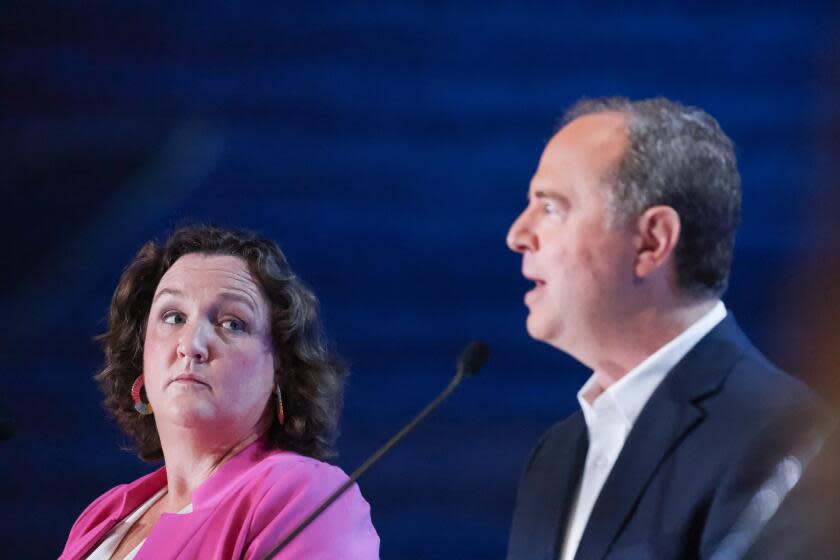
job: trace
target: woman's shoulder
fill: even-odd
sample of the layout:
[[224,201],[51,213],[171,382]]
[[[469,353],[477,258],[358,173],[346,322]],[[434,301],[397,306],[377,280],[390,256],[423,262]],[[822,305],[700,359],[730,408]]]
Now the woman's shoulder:
[[[339,467],[315,459],[284,451],[271,451],[249,469],[239,497],[247,496],[251,513],[250,529],[255,536],[252,548],[264,552],[279,541],[301,521],[324,502],[330,495],[350,479]],[[289,548],[291,557],[378,558],[379,538],[370,520],[370,506],[361,494],[357,485],[353,483]]]
[[269,471],[285,471],[294,469],[306,473],[316,473],[320,475],[339,474],[346,477],[346,475],[342,469],[329,463],[291,451],[279,450],[273,450],[267,452],[258,463],[260,467]]
[[257,484],[265,489],[286,493],[292,492],[325,497],[348,480],[348,476],[340,467],[309,457],[303,456],[293,452],[285,451],[273,451],[268,453],[250,469],[248,474],[252,484]]
[[[258,499],[257,511],[270,516],[278,509],[282,509],[286,512],[307,513],[317,507],[348,481],[349,477],[341,468],[319,460],[284,451],[276,451],[267,455],[252,470],[249,477],[251,487],[247,493]],[[352,484],[330,508],[349,516],[359,515],[368,519],[370,508],[368,503],[363,497],[357,484]]]

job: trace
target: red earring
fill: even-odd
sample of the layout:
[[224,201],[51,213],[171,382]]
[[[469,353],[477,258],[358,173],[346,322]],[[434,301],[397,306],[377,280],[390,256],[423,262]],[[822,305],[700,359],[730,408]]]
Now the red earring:
[[285,421],[285,415],[283,405],[281,388],[278,383],[275,389],[275,393],[277,397],[277,418],[280,425],[284,425]]
[[154,413],[150,403],[141,401],[141,390],[144,386],[144,376],[142,374],[137,377],[132,386],[131,391],[131,395],[134,405],[135,410],[141,415],[145,416]]

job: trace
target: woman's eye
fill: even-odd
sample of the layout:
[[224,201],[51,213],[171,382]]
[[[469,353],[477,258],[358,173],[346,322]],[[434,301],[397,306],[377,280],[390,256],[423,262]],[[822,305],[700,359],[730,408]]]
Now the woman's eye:
[[244,323],[237,319],[224,319],[220,324],[224,329],[236,332],[243,331],[244,329]]
[[163,322],[169,324],[181,324],[185,322],[185,318],[181,313],[177,312],[169,312],[163,315]]

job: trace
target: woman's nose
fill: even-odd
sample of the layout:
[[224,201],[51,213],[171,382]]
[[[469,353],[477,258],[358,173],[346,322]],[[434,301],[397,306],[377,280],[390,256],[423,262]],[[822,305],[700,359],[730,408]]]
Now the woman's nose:
[[188,322],[182,330],[177,349],[179,357],[187,357],[198,362],[205,362],[208,358],[208,336],[206,332],[206,327],[200,323],[195,323],[191,324]]

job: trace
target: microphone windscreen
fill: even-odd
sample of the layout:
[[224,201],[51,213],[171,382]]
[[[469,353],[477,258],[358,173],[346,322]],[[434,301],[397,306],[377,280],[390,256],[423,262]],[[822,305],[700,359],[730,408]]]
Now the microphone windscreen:
[[467,375],[475,374],[485,363],[489,355],[490,350],[488,345],[482,341],[471,341],[464,349],[461,353],[458,360],[458,370],[463,372]]

